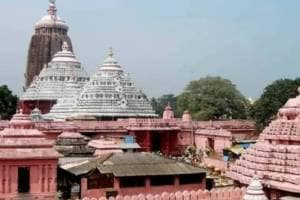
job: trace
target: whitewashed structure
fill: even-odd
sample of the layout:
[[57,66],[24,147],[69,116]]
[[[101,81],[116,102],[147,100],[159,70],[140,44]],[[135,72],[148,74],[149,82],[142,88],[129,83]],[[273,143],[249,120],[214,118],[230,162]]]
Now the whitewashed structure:
[[61,110],[68,110],[69,114],[67,117],[65,114],[65,118],[70,117],[81,118],[109,119],[113,119],[125,117],[155,117],[157,116],[146,98],[141,91],[138,90],[128,74],[125,73],[114,57],[112,49],[110,49],[107,57],[102,65],[98,68],[97,72],[90,77],[90,81],[83,87],[82,91],[78,97],[71,99],[59,101],[57,105],[56,104],[49,115],[55,115],[59,117],[56,113],[58,108]]
[[42,112],[44,114],[48,112],[54,104],[56,104],[58,99],[63,98],[68,99],[76,97],[82,89],[82,88],[89,79],[89,77],[86,72],[81,66],[81,64],[76,58],[74,54],[69,49],[67,42],[64,42],[62,46],[62,50],[56,53],[49,64],[45,66],[39,75],[35,77],[32,83],[27,89],[21,98],[21,102],[32,110],[32,107],[38,107]]
[[263,190],[263,187],[260,181],[256,175],[252,178],[252,179],[248,187],[247,188],[246,193],[243,198],[243,200],[268,200],[268,199],[265,194]]

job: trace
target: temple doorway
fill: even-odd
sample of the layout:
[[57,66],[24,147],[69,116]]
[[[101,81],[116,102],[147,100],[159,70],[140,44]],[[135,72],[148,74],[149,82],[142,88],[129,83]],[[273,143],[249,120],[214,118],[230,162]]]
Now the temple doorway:
[[18,192],[21,193],[28,193],[30,190],[30,172],[28,167],[22,167],[18,168]]
[[152,144],[151,151],[154,152],[161,151],[161,134],[157,133],[154,133],[152,134],[151,143],[152,141],[151,146]]
[[214,150],[214,139],[212,138],[208,138],[208,148]]

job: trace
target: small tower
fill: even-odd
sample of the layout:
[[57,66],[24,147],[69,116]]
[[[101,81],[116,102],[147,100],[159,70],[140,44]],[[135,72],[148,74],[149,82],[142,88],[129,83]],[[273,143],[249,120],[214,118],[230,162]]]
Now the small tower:
[[262,184],[261,183],[257,176],[255,175],[251,181],[248,187],[247,188],[245,196],[244,195],[243,200],[268,200],[268,199],[265,194],[263,190]]
[[182,116],[182,121],[185,122],[191,122],[192,121],[192,117],[189,111],[187,110],[185,110]]
[[163,114],[163,119],[166,120],[174,119],[174,113],[172,107],[171,108],[170,103],[168,103],[168,104],[165,108]]

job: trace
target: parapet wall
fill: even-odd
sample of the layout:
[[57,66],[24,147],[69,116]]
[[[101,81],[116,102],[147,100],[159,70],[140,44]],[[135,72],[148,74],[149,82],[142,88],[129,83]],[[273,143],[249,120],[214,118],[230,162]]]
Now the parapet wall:
[[117,197],[109,197],[109,199],[105,198],[106,197],[92,198],[83,198],[83,200],[242,200],[246,190],[245,188],[228,188],[226,189],[214,189],[210,191],[205,190],[205,191],[201,190],[195,191],[182,191],[184,192],[179,191],[175,193],[169,193],[165,192],[161,194],[142,194],[130,196],[122,196],[118,195]]

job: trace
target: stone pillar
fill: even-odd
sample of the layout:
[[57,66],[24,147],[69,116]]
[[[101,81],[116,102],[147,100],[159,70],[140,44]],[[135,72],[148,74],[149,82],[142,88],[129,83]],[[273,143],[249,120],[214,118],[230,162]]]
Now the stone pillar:
[[50,192],[56,192],[57,188],[57,166],[55,165],[51,165],[51,177],[50,188]]
[[180,185],[179,180],[179,176],[175,176],[174,185],[176,190],[177,189],[178,189]]
[[201,176],[202,181],[201,184],[201,189],[205,190],[206,188],[206,175],[207,174]]
[[120,190],[120,182],[119,178],[114,177],[114,188],[117,192],[118,190],[118,194]]
[[80,190],[81,188],[81,198],[84,198],[86,196],[87,188],[87,178],[82,178],[81,181]]
[[151,188],[151,182],[150,177],[146,177],[145,182],[146,191],[149,192],[150,192]]
[[8,173],[8,169],[7,171],[8,166],[4,166],[4,168],[3,172],[4,170],[3,174],[4,180],[4,185],[3,183],[4,189],[3,188],[4,192],[4,193],[8,193],[8,175],[7,177]]

